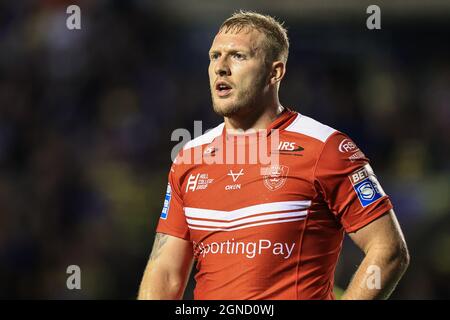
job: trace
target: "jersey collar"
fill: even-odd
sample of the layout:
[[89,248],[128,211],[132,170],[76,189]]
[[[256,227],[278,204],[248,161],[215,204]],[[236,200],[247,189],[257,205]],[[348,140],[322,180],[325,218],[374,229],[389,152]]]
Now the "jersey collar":
[[283,130],[287,127],[293,122],[296,117],[298,113],[288,108],[284,108],[283,112],[267,127],[268,133],[269,135],[271,130]]
[[[268,137],[271,133],[271,130],[283,130],[289,126],[295,119],[298,114],[297,112],[285,107],[284,109],[274,121],[267,126],[267,133]],[[227,136],[228,136],[225,125],[222,130],[222,135]],[[229,136],[233,136],[235,135],[231,135]]]

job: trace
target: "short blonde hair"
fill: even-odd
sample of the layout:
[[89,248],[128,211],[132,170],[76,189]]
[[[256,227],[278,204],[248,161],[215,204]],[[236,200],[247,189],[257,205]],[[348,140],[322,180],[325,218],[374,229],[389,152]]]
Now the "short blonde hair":
[[287,31],[284,27],[282,22],[279,22],[274,18],[268,15],[265,15],[250,11],[241,11],[233,13],[231,17],[224,21],[218,30],[226,32],[233,31],[238,32],[244,29],[255,29],[265,34],[267,41],[264,43],[268,54],[266,57],[269,63],[277,60],[281,60],[286,63],[288,58],[289,46],[289,40],[287,35]]

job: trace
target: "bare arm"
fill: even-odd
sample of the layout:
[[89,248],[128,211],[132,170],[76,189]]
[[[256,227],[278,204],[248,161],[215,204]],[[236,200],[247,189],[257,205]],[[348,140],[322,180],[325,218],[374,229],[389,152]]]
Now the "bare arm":
[[193,257],[192,245],[191,242],[175,237],[157,232],[154,242],[153,248],[141,282],[138,297],[139,300],[161,300],[182,299],[189,275],[192,269]]
[[377,219],[366,226],[349,235],[352,240],[364,251],[365,257],[355,274],[347,289],[342,296],[342,300],[359,299],[387,299],[390,295],[406,270],[409,263],[409,255],[405,240],[393,210]]

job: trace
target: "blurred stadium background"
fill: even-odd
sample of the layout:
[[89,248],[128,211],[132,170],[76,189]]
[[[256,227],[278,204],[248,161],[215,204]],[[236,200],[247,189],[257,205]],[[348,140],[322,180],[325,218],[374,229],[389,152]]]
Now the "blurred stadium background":
[[[207,52],[218,25],[236,9],[250,9],[273,15],[286,22],[292,42],[287,75],[281,87],[282,103],[349,134],[370,158],[386,192],[391,195],[408,243],[412,259],[408,270],[392,298],[399,299],[450,299],[450,41],[450,2],[446,1],[249,1],[154,0],[92,1],[25,0],[0,2],[0,298],[87,299],[134,299],[151,247],[165,192],[171,149],[178,143],[170,141],[171,132],[178,127],[193,130],[193,120],[203,120],[204,130],[222,122],[211,110],[207,73]],[[336,286],[345,289],[363,254],[346,239],[336,275]],[[77,3],[82,11],[81,31],[69,31],[66,27],[66,6]],[[80,265],[82,273],[82,290],[66,290],[66,267],[72,264]],[[370,3],[381,6],[381,30],[371,31],[366,28],[366,8]],[[186,291],[186,299],[192,298],[192,281]]]

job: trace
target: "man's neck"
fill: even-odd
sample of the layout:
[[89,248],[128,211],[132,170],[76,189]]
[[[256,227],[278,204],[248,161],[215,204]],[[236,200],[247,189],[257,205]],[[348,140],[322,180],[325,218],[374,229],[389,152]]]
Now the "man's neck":
[[251,129],[255,130],[266,129],[285,109],[281,104],[277,103],[275,106],[268,108],[264,109],[262,113],[258,114],[253,113],[244,116],[224,117],[225,127],[230,134],[239,130],[244,130],[244,132]]

